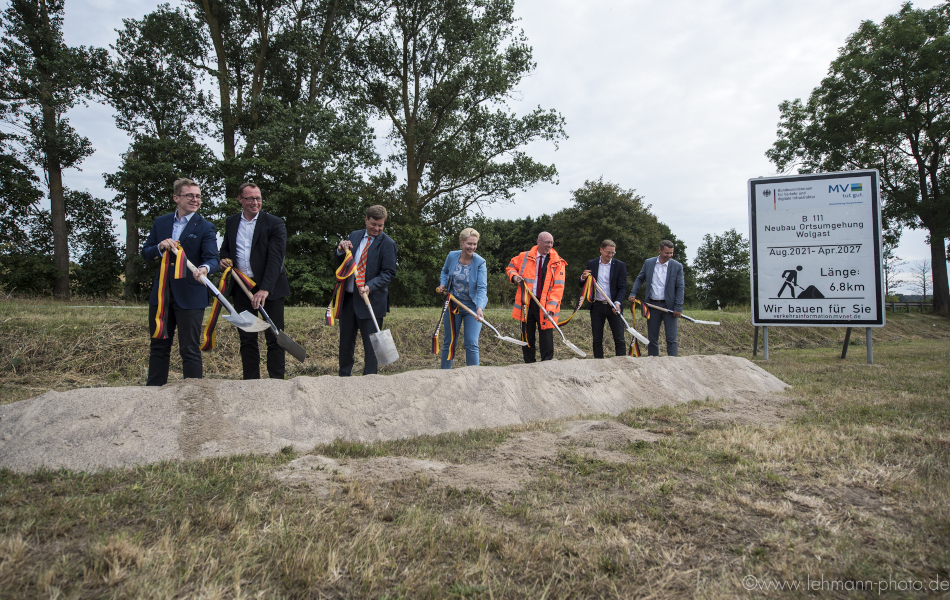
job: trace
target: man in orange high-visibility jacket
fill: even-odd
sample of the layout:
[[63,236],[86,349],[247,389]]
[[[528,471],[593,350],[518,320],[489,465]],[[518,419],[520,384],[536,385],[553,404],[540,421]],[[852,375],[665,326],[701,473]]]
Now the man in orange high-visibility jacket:
[[564,288],[567,263],[553,249],[553,236],[547,232],[541,232],[535,247],[512,258],[506,269],[506,273],[511,281],[519,285],[512,316],[523,323],[524,338],[530,345],[522,348],[525,363],[536,363],[536,350],[535,327],[539,328],[538,342],[542,361],[553,360],[553,335],[554,325],[531,298],[525,294],[521,282],[524,281],[542,304],[551,318],[557,321],[560,311]]

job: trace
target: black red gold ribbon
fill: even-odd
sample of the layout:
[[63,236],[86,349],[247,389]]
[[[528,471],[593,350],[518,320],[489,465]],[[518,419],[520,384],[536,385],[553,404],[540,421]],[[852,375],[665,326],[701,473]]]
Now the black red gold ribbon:
[[558,327],[562,327],[569,323],[577,313],[582,306],[585,300],[591,303],[595,302],[595,293],[594,280],[592,275],[589,275],[586,280],[580,296],[573,312],[570,317],[563,321],[558,323]]
[[[222,309],[222,305],[216,296],[212,304],[210,317],[203,331],[203,342],[200,348],[203,352],[213,349],[216,344],[215,328]],[[225,296],[229,295],[231,280],[229,275],[232,270],[241,279],[250,291],[256,284],[251,279],[235,268],[227,267],[224,271],[218,286],[218,290]]]
[[[155,328],[151,337],[155,339],[167,339],[167,315],[170,304],[170,280],[169,276],[173,251],[167,251],[163,253],[160,265],[160,274],[158,284],[158,302],[155,319]],[[185,269],[188,262],[180,243],[176,241],[178,253],[175,259],[174,272],[174,279],[180,279],[185,276]]]
[[335,272],[336,282],[326,313],[326,324],[331,326],[336,324],[341,310],[346,280],[355,273],[357,266],[356,262],[349,248],[344,255],[344,260]]
[[439,333],[442,326],[444,317],[451,303],[451,299],[447,297],[438,321],[432,336],[432,354],[437,354],[440,352],[439,337]]
[[[646,304],[636,299],[631,302],[630,309],[632,319],[633,327],[636,328],[636,306],[640,304],[642,316],[646,319],[649,319],[649,309]],[[628,353],[629,356],[641,357],[642,356],[638,341],[636,337],[634,337],[631,343]]]

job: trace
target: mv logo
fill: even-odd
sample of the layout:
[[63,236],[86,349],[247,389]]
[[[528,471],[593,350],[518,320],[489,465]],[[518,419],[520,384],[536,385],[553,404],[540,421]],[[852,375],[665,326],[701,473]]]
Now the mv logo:
[[847,184],[843,184],[829,185],[828,193],[845,192],[851,192],[862,191],[862,183],[857,183]]

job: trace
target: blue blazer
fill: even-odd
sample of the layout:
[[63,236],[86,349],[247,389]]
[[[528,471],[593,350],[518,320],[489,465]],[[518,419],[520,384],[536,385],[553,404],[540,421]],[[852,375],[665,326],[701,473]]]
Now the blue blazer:
[[[472,268],[470,269],[469,290],[476,308],[480,308],[484,309],[487,305],[487,268],[485,259],[475,253],[473,253]],[[448,286],[449,280],[457,265],[461,254],[461,250],[457,250],[449,253],[442,269],[440,277],[440,282],[442,286]]]
[[[195,212],[180,235],[179,240],[186,255],[192,263],[199,266],[205,263],[209,268],[209,275],[218,270],[218,250],[214,226]],[[195,279],[189,270],[184,279],[171,279],[170,291],[177,305],[184,309],[202,309],[207,307],[209,291],[203,283]],[[142,249],[141,254],[145,261],[149,262],[162,259],[157,243],[172,237],[173,222],[176,213],[160,216],[155,220]],[[158,291],[159,271],[156,275],[149,301],[151,305],[158,305]]]
[[[397,246],[393,239],[383,232],[375,238],[368,251],[365,276],[366,285],[370,288],[369,299],[376,317],[383,318],[387,313],[389,308],[388,295],[388,286],[396,274],[397,264]],[[371,315],[365,303],[354,287],[353,309],[357,317],[361,319],[371,319]],[[352,232],[348,238],[353,246],[354,255],[367,231],[363,229]],[[334,249],[334,256],[337,265],[342,264],[345,254],[339,255]]]
[[[625,298],[626,287],[627,283],[627,272],[625,263],[615,259],[611,259],[611,265],[609,287],[606,291],[613,302],[623,302]],[[596,279],[598,275],[601,258],[596,258],[588,262],[586,269],[590,271],[590,276]],[[582,278],[579,282],[582,288],[585,282]],[[588,309],[593,307],[589,304]]]
[[[673,311],[682,312],[685,290],[685,283],[682,264],[670,258],[667,273],[667,278],[665,286],[665,299],[668,309],[671,305]],[[644,292],[646,301],[649,301],[654,271],[658,256],[646,260],[634,283],[630,296],[634,297],[645,282]]]

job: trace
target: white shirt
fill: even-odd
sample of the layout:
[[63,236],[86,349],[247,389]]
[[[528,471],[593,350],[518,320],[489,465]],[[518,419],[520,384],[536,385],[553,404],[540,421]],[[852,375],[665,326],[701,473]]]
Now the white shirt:
[[[371,238],[368,234],[364,234],[363,238],[354,256],[355,264],[358,266],[363,252]],[[346,287],[346,291],[351,293],[354,292],[356,272],[354,270],[354,274],[347,280]]]
[[669,261],[662,263],[658,260],[657,261],[654,268],[651,291],[651,299],[665,300],[665,287],[668,274]]
[[[190,220],[195,213],[190,213],[182,217],[178,217],[178,211],[176,210],[173,217],[172,239],[175,241],[179,241],[180,236],[186,226],[190,221]],[[210,274],[211,268],[209,264],[205,263],[199,267],[204,267]],[[163,251],[159,250],[160,257],[164,255]]]
[[256,223],[261,212],[258,212],[251,221],[246,220],[242,212],[239,218],[238,227],[236,238],[235,258],[238,269],[251,278],[255,277],[249,261],[251,253],[251,249]]
[[[601,289],[609,293],[610,285],[610,275],[612,263],[613,262],[605,264],[601,260],[598,266],[598,272],[597,281]],[[595,300],[606,300],[604,301],[612,302],[610,298],[605,297],[601,294],[599,289],[595,288],[596,291],[595,296]]]

